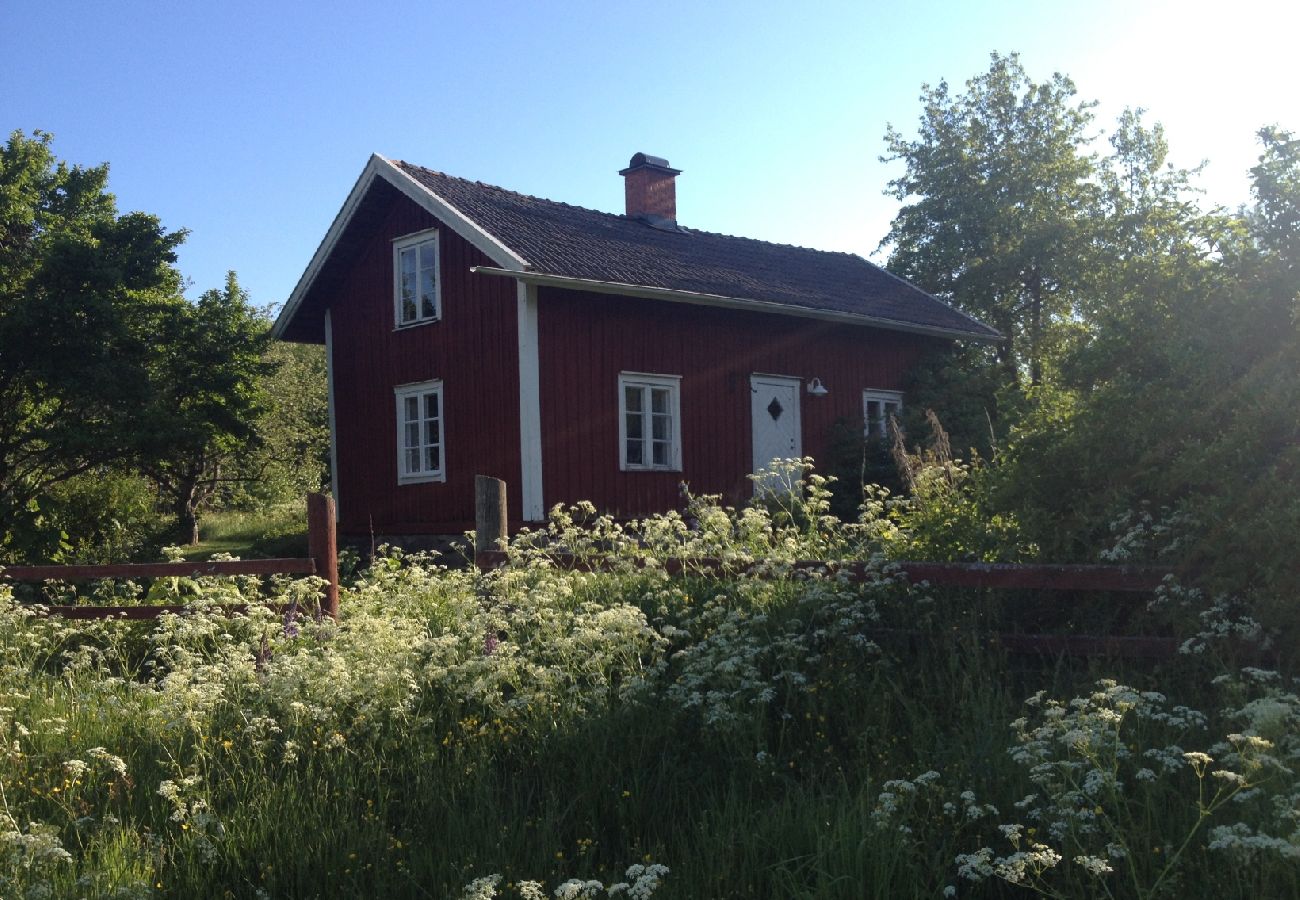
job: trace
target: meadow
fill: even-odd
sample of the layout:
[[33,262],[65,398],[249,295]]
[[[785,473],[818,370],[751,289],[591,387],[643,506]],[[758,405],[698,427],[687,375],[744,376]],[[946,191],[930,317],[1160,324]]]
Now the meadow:
[[[1009,658],[980,635],[1016,628],[1022,614],[1006,597],[909,584],[890,567],[908,537],[885,497],[870,500],[854,523],[829,516],[825,482],[810,476],[795,497],[736,511],[696,498],[687,511],[622,526],[585,505],[554,512],[549,527],[514,539],[508,565],[489,573],[392,550],[351,572],[338,622],[314,617],[314,581],[200,578],[97,585],[88,602],[189,602],[195,612],[147,623],[47,619],[0,584],[0,898],[131,897],[657,898],[1070,897],[1287,897],[1300,895],[1300,696],[1288,667],[1263,668],[1271,629],[1239,604],[1170,583],[1129,627],[1182,638],[1184,652],[1161,663]],[[824,572],[795,573],[788,564],[799,558],[870,560],[879,578],[861,585]],[[693,554],[736,561],[734,575],[668,577],[656,561]],[[563,571],[549,561],[555,550],[622,559],[616,572]],[[1102,597],[1094,615],[1080,599],[1055,625],[1085,627],[1107,617]],[[286,615],[263,608],[227,617],[216,606],[251,600],[296,604]],[[1141,537],[1129,532],[1116,545],[1131,553]]]

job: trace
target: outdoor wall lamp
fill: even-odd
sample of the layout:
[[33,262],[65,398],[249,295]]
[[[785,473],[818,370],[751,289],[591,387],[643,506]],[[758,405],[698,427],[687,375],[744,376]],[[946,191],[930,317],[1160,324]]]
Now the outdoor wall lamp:
[[814,377],[807,386],[807,392],[814,397],[824,397],[829,393],[828,389],[822,384],[820,378]]

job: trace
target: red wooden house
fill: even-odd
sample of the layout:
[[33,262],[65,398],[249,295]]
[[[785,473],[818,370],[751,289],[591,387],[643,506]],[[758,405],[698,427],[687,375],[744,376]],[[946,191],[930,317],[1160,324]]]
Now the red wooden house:
[[881,429],[887,410],[901,403],[904,372],[928,347],[947,340],[999,340],[997,332],[857,256],[695,231],[675,222],[675,171],[664,160],[638,153],[624,171],[627,214],[614,215],[527,196],[375,155],[370,160],[274,325],[282,340],[325,343],[328,358],[333,484],[342,534],[397,537],[458,533],[472,526],[475,473],[501,477],[509,486],[509,515],[515,523],[543,520],[550,505],[586,499],[619,516],[635,516],[680,506],[680,484],[737,500],[751,491],[746,476],[775,457],[818,456],[831,425],[842,417]]

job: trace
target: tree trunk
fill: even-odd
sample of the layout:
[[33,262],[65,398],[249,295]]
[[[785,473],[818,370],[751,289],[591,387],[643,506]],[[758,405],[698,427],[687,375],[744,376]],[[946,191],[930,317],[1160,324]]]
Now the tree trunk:
[[188,545],[196,545],[199,541],[199,525],[197,515],[197,504],[198,486],[197,481],[190,479],[185,479],[177,487],[173,508],[177,521],[177,533],[179,538],[184,539]]
[[1043,320],[1043,289],[1041,278],[1035,276],[1029,287],[1031,300],[1029,329],[1030,333],[1029,364],[1031,385],[1036,387],[1041,385],[1043,376],[1042,355]]

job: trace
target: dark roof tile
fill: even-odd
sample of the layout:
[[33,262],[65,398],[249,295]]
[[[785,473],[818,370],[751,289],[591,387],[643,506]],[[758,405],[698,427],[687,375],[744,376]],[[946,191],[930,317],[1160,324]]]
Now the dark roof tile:
[[987,339],[999,333],[857,255],[823,251],[687,229],[665,230],[635,219],[517,193],[498,187],[454,177],[399,160],[396,165],[527,261],[537,273],[770,302],[805,309],[866,316],[912,326],[945,330]]

